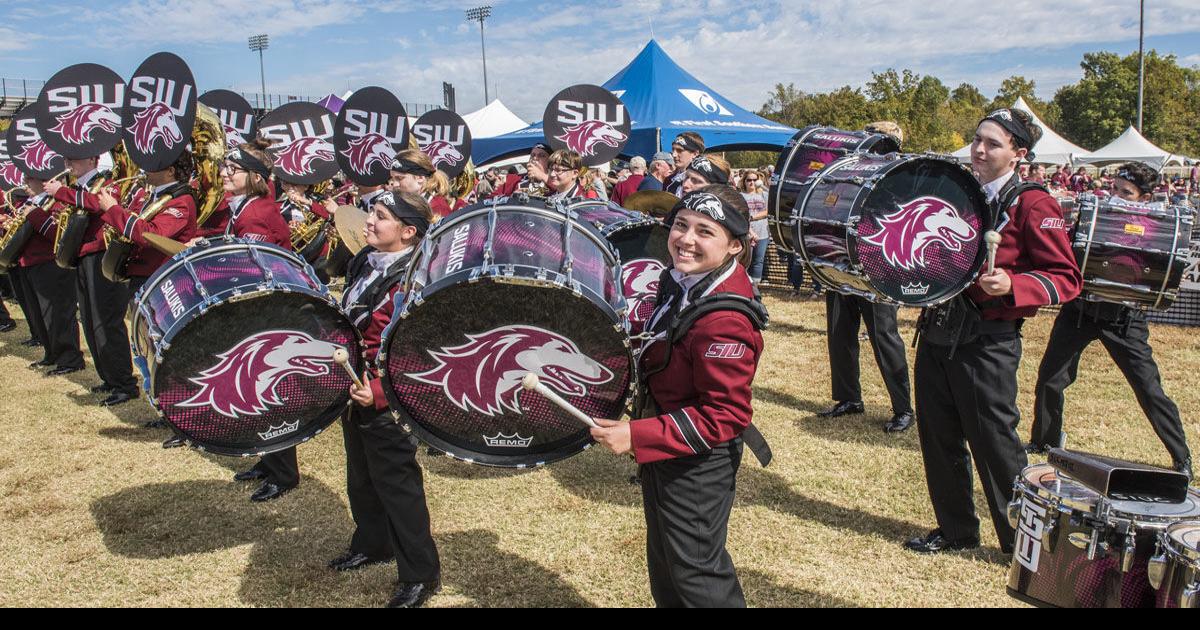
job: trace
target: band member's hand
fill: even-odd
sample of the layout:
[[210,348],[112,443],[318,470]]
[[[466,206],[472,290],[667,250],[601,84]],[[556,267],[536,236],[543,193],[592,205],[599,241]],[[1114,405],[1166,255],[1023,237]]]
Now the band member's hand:
[[369,408],[374,406],[374,396],[370,384],[369,378],[365,373],[362,376],[363,387],[359,388],[352,383],[350,386],[350,392],[352,400],[360,406]]
[[43,188],[46,193],[51,196],[55,196],[58,191],[64,186],[60,181],[56,180],[49,180],[43,184]]
[[301,221],[293,220],[289,222],[289,227],[294,231],[299,227],[305,224]]
[[117,205],[117,201],[108,189],[102,189],[97,195],[97,200],[100,207],[105,211],[107,211],[114,206]]
[[323,206],[330,215],[332,217],[336,212],[339,207],[337,203],[334,199],[330,198],[331,199],[325,199],[322,203]]
[[632,446],[631,428],[628,422],[619,422],[605,419],[595,418],[594,421],[602,428],[594,428],[590,429],[591,436],[596,442],[616,455],[621,455],[631,452]]
[[997,268],[990,274],[984,274],[980,277],[979,282],[980,287],[989,295],[995,297],[999,297],[1008,295],[1012,293],[1012,283],[1011,278],[1005,270]]
[[304,208],[310,207],[313,202],[298,190],[289,190],[286,194],[290,201],[297,206]]

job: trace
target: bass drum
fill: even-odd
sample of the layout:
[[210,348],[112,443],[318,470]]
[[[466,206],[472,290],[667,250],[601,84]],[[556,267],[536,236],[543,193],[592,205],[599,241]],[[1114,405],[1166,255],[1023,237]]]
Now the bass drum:
[[1081,195],[1078,200],[1079,216],[1074,239],[1074,249],[1077,261],[1083,274],[1085,299],[1122,304],[1136,308],[1167,310],[1174,304],[1187,266],[1194,218],[1190,211],[1181,207],[1156,204],[1139,204],[1113,198],[1100,199],[1093,195]]
[[630,335],[636,336],[643,332],[646,323],[654,309],[661,272],[671,264],[667,247],[668,227],[660,220],[639,212],[627,210],[612,203],[593,200],[574,202],[569,207],[579,220],[591,225],[601,232],[618,253],[622,270],[622,285],[629,312]]
[[543,199],[496,200],[463,209],[444,219],[428,234],[412,262],[406,282],[407,296],[398,300],[396,315],[383,337],[380,364],[388,399],[400,419],[423,441],[457,459],[492,466],[518,468],[538,466],[577,454],[592,444],[587,427],[536,393],[522,389],[522,380],[529,372],[591,417],[618,418],[626,411],[635,381],[617,255],[600,230]]
[[986,258],[985,232],[994,226],[993,212],[973,174],[946,158],[893,154],[883,155],[856,154],[840,159],[816,174],[798,206],[794,228],[800,254],[822,285],[839,293],[856,295],[875,302],[924,308],[950,300],[973,283]]
[[777,162],[768,197],[768,219],[771,237],[777,249],[789,253],[795,253],[799,250],[795,240],[796,206],[805,198],[816,174],[837,160],[853,153],[862,152],[885,154],[899,151],[899,144],[889,136],[864,132],[852,132],[824,126],[810,126],[800,131],[787,143]]
[[174,257],[150,278],[134,298],[131,331],[133,351],[152,405],[194,447],[221,455],[250,456],[281,450],[311,439],[338,418],[348,407],[350,378],[333,360],[333,351],[345,348],[356,371],[363,366],[358,333],[310,268],[294,254],[269,244],[226,238],[202,243]]

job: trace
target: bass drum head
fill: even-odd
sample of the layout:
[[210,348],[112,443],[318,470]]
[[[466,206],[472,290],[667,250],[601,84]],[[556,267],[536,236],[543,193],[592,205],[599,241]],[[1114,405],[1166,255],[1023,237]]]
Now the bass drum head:
[[632,357],[616,313],[557,285],[535,286],[533,279],[521,284],[484,280],[436,288],[393,323],[384,337],[384,387],[392,408],[407,416],[412,430],[421,440],[455,458],[491,466],[517,468],[539,466],[575,455],[592,444],[588,428],[541,396],[522,388],[522,380],[529,371],[539,375],[541,382],[593,418],[618,418],[624,413],[631,394]]
[[863,270],[875,291],[892,302],[908,306],[924,307],[938,304],[956,296],[973,283],[986,258],[983,234],[994,226],[991,210],[980,186],[972,174],[957,164],[936,158],[904,156],[883,167],[866,196],[856,204],[859,219],[852,244],[852,256]]

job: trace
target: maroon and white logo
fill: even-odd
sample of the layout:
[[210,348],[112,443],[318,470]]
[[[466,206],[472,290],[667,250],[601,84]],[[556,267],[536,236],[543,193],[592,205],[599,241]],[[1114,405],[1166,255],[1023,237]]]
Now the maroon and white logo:
[[336,156],[333,145],[327,140],[314,137],[302,137],[279,149],[276,154],[277,166],[285,173],[294,177],[302,177],[314,174],[316,170],[312,164],[318,161],[333,162]]
[[436,141],[423,147],[423,152],[431,158],[435,170],[440,165],[445,165],[451,167],[456,166],[463,161],[465,157],[454,145],[449,142],[443,141]]
[[554,137],[563,142],[573,151],[584,157],[590,157],[596,155],[600,146],[606,146],[614,148],[621,147],[629,137],[607,122],[596,120],[589,120],[580,124],[567,128],[563,134]]
[[566,396],[583,397],[588,396],[588,386],[599,386],[614,379],[613,372],[582,353],[573,341],[556,333],[537,327],[522,325],[513,325],[498,328],[476,335],[466,335],[468,342],[462,345],[429,352],[439,365],[426,372],[405,375],[417,381],[442,387],[447,398],[464,411],[492,416],[500,415],[507,411],[522,414],[519,397],[522,390],[522,380],[527,373],[536,374],[545,385]]
[[740,343],[715,343],[711,344],[705,354],[705,358],[724,359],[739,359],[745,356],[747,348],[746,344]]
[[281,399],[278,388],[284,379],[293,375],[319,377],[329,374],[333,360],[332,356],[341,346],[316,339],[304,332],[284,330],[276,330],[258,333],[245,339],[228,351],[218,356],[218,364],[189,380],[201,388],[196,394],[178,405],[184,407],[209,407],[225,417],[258,416],[275,407],[284,405],[286,401]]
[[0,179],[3,179],[7,188],[15,187],[23,185],[24,181],[24,175],[13,161],[4,161],[0,163]]
[[57,117],[57,124],[48,131],[58,134],[66,142],[77,145],[83,145],[91,142],[93,130],[99,129],[107,133],[115,133],[120,126],[121,122],[120,116],[107,106],[95,103],[85,103],[67,113]]
[[386,137],[377,133],[370,133],[360,137],[349,140],[347,148],[341,152],[348,162],[352,170],[359,175],[365,176],[371,173],[373,164],[381,164],[384,169],[389,168],[396,154],[392,144]]
[[666,265],[656,259],[645,258],[632,260],[622,266],[623,274],[623,292],[628,303],[630,320],[634,322],[645,322],[652,313],[659,286],[660,276]]
[[16,158],[23,162],[32,170],[39,171],[43,171],[51,167],[51,163],[58,156],[55,152],[49,148],[44,141],[39,139],[25,146],[22,151]]
[[964,220],[953,206],[941,199],[929,195],[915,199],[900,207],[898,211],[884,216],[879,220],[880,230],[872,235],[864,237],[863,241],[881,248],[885,261],[893,267],[908,271],[927,267],[926,252],[935,242],[950,251],[957,252],[962,250],[963,244],[976,237],[977,231]]
[[135,114],[135,119],[129,130],[133,135],[136,148],[143,153],[147,154],[152,153],[155,143],[161,139],[164,150],[169,150],[183,140],[183,135],[176,121],[175,115],[169,106],[163,103],[155,103]]
[[241,144],[245,144],[246,140],[242,133],[236,129],[226,124],[223,124],[224,131],[226,136],[228,150],[238,148]]

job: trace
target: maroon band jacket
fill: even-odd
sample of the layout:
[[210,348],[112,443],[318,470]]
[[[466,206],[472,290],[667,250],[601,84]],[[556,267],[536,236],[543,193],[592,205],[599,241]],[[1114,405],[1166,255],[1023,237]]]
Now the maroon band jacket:
[[34,228],[34,233],[20,255],[18,262],[19,267],[31,267],[54,261],[53,245],[57,232],[57,225],[55,221],[55,213],[62,209],[62,203],[55,201],[50,204],[49,211],[36,206],[29,210],[26,216],[26,221]]
[[274,200],[264,197],[257,197],[244,202],[239,212],[231,210],[232,225],[226,229],[229,233],[240,238],[273,244],[288,250],[292,250],[290,226],[283,218],[278,204]]
[[[100,216],[103,212],[96,194],[77,186],[62,186],[54,196],[56,200],[64,204],[82,209],[89,213],[90,219],[79,253],[80,258],[93,254],[102,252],[106,249],[102,233],[103,222]],[[119,199],[121,195],[118,186],[110,186],[108,190],[112,196]]]
[[129,259],[127,274],[132,277],[149,277],[169,259],[167,255],[147,245],[144,235],[148,233],[186,243],[197,235],[195,199],[190,194],[184,194],[166,203],[162,209],[148,221],[137,216],[145,206],[148,196],[142,195],[129,205],[138,209],[132,212],[116,204],[102,215],[102,220],[138,246]]

